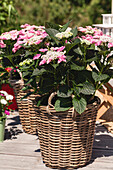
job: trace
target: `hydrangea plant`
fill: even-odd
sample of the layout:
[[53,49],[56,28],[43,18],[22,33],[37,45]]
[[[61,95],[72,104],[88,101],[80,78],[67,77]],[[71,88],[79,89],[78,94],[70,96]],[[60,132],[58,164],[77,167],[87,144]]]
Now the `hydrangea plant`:
[[8,107],[8,106],[12,104],[13,96],[8,94],[6,91],[1,90],[0,93],[0,120],[6,119],[6,116],[10,114]]
[[[27,24],[23,25],[21,30],[16,32],[16,39],[14,41],[10,36],[10,41],[12,41],[13,46],[10,52],[12,53],[10,56],[4,55],[14,64],[13,60],[15,59],[18,66],[23,75],[23,77],[27,86],[23,89],[31,88],[35,90],[33,91],[37,93],[41,96],[37,100],[37,106],[41,105],[46,104],[49,96],[52,92],[56,92],[57,94],[54,101],[54,106],[57,111],[63,111],[67,110],[71,107],[74,107],[76,111],[80,114],[86,109],[88,103],[93,101],[95,96],[96,90],[101,89],[102,85],[109,81],[113,76],[113,68],[112,70],[113,58],[112,54],[113,46],[113,39],[109,36],[103,34],[102,31],[96,28],[92,28],[91,26],[70,28],[68,23],[62,26],[60,25],[47,23],[46,27],[40,26],[31,26]],[[7,34],[5,33],[0,36],[2,42],[1,49],[7,48],[7,40],[3,38]],[[4,42],[4,48],[2,47]],[[29,94],[34,93],[30,92]],[[5,54],[5,50],[3,50]]]

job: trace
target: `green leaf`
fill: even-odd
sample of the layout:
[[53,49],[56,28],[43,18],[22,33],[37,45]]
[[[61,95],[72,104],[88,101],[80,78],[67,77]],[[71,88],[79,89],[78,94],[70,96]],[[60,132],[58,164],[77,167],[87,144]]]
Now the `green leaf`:
[[77,48],[73,50],[74,52],[82,56],[83,54],[80,48],[81,47],[77,47]]
[[41,76],[46,70],[43,68],[39,70],[38,68],[37,68],[33,71],[32,76]]
[[110,69],[104,72],[109,75],[109,77],[113,78],[113,69]]
[[80,91],[81,93],[87,95],[94,94],[95,91],[95,87],[90,83],[89,82],[85,82],[84,84],[83,82],[83,86]]
[[27,72],[23,72],[22,76],[25,77],[29,75],[31,73]]
[[46,33],[55,40],[58,41],[57,37],[55,36],[58,32],[59,34],[59,31],[55,29],[51,28],[47,28],[46,30],[45,28]]
[[26,51],[25,56],[23,57],[27,57],[34,54],[34,53],[27,50]]
[[41,100],[39,100],[36,105],[38,106],[36,107],[39,107],[41,102]]
[[84,112],[86,108],[87,104],[86,100],[82,97],[79,99],[78,99],[74,97],[72,100],[73,104],[74,107],[76,111],[80,114]]
[[58,98],[58,100],[56,100],[55,105],[55,110],[58,111],[64,111],[69,110],[71,106],[71,102],[70,98]]
[[[41,78],[39,82],[40,92],[40,93],[45,94],[43,93],[47,93],[54,88],[54,79],[51,75],[47,75],[50,76],[48,80],[47,76],[46,78],[43,76],[41,76]],[[46,75],[45,74],[45,76],[46,76]]]
[[95,50],[95,44],[91,44],[91,46],[87,49],[89,49],[92,50],[90,49]]
[[[56,31],[58,30],[52,29],[46,29],[46,31],[51,38],[52,39],[54,40],[57,45],[59,44],[59,40],[58,39],[55,35],[60,32]],[[54,43],[53,44],[54,46]]]
[[110,77],[106,74],[99,74],[95,72],[92,72],[92,76],[95,81],[95,82],[104,80]]
[[67,85],[60,85],[58,90],[57,93],[58,97],[61,97],[66,98],[71,96],[72,92],[70,91],[69,90]]
[[58,64],[51,64],[54,68],[55,69],[60,65]]
[[69,51],[75,46],[80,43],[80,41],[77,37],[77,39],[75,39],[74,43],[64,45],[66,46],[66,49],[67,55]]
[[76,27],[72,30],[73,36],[73,37],[77,37],[76,36],[78,32],[77,27]]
[[68,27],[71,22],[70,20],[69,22],[68,22],[64,25],[60,28],[62,29],[58,29],[61,31],[59,32],[64,32]]
[[32,87],[28,86],[25,87],[20,90],[25,91],[29,89],[32,89]]
[[35,80],[32,78],[31,77],[29,81],[25,83],[26,85],[29,84],[33,81]]
[[88,62],[97,61],[98,57],[97,56],[86,60]]
[[80,66],[74,63],[72,63],[71,66],[71,70],[75,70],[79,71],[84,70],[84,66]]
[[70,62],[74,56],[70,56],[66,55],[66,58],[67,62]]
[[57,29],[59,29],[59,25],[57,24],[51,23],[49,22],[45,22],[45,27],[47,28],[51,28],[59,30]]

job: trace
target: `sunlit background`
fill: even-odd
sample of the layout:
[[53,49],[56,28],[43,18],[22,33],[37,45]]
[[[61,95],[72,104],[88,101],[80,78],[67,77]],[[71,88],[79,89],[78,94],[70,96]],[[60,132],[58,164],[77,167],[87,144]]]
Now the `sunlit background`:
[[101,14],[107,14],[111,13],[111,0],[60,0],[3,0],[1,1],[0,2],[0,33],[7,31],[13,28],[18,28],[19,25],[27,23],[30,24],[41,25],[45,25],[45,22],[51,22],[59,24],[64,24],[68,21],[72,19],[71,26],[80,26],[91,25],[96,23],[97,24],[102,22]]

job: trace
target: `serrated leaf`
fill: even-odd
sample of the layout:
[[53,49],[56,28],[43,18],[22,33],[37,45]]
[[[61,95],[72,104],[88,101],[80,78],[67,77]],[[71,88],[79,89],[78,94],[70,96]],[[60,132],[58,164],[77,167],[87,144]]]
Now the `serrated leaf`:
[[51,28],[46,28],[48,29],[45,29],[47,34],[48,34],[53,37],[55,37],[56,34],[60,32],[59,31],[55,29]]
[[58,46],[59,41],[57,37],[55,36],[58,32],[59,34],[59,31],[55,29],[51,28],[47,28],[49,29],[45,29],[46,32],[56,43]]
[[72,63],[71,66],[71,70],[75,70],[79,71],[84,70],[84,66],[80,66],[74,63]]
[[99,74],[95,72],[92,72],[92,76],[95,81],[95,82],[104,80],[110,77],[106,74]]
[[87,82],[85,82],[84,84],[83,82],[83,86],[80,91],[82,94],[89,95],[94,93],[95,92],[95,88],[91,83]]
[[60,99],[56,100],[55,105],[55,110],[58,111],[64,111],[69,110],[71,106],[71,102],[70,98],[58,98]]
[[87,104],[86,100],[82,97],[79,99],[78,99],[74,97],[72,100],[74,108],[75,108],[76,112],[78,112],[80,114],[84,112],[86,108]]

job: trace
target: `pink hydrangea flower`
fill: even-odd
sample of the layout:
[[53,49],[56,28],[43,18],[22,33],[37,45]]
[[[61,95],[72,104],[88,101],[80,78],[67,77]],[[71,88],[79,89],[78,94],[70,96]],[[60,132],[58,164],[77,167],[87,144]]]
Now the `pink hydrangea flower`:
[[0,42],[0,46],[1,48],[5,48],[6,46],[6,45],[1,39]]
[[40,59],[38,58],[42,55],[40,54],[36,54],[33,58],[33,60]]
[[41,52],[45,52],[49,50],[47,48],[43,49],[42,48],[38,50]]
[[58,63],[65,62],[66,62],[66,56],[65,55],[62,55],[57,57],[58,59]]
[[111,43],[108,43],[108,48],[109,48],[113,47],[113,43],[109,42]]
[[44,59],[38,64],[41,65],[42,65],[46,63],[46,60]]
[[59,51],[59,52],[64,50],[65,46],[61,46],[63,47],[59,47],[57,51]]

